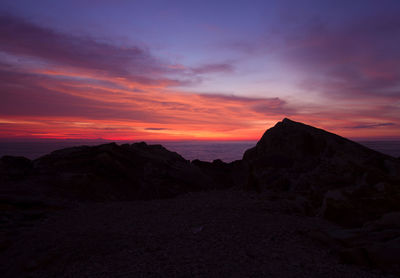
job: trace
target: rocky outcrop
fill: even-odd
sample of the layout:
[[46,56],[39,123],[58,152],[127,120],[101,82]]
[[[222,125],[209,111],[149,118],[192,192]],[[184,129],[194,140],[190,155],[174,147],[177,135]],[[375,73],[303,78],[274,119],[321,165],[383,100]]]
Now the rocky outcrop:
[[303,196],[307,201],[300,204],[304,207],[306,211],[314,215],[319,215],[343,227],[337,230],[309,233],[312,237],[326,244],[339,255],[344,262],[374,267],[379,267],[400,274],[400,198],[400,164],[398,159],[377,152],[337,135],[300,123],[285,119],[266,131],[255,147],[246,151],[243,158],[243,162],[249,170],[247,188],[260,191],[271,190],[299,195]]
[[332,133],[287,119],[285,119],[266,131],[255,147],[246,151],[243,157],[243,162],[247,164],[249,169],[249,175],[247,187],[259,190],[273,189],[272,190],[297,192],[306,196],[309,201],[310,206],[314,208],[315,212],[336,223],[351,227],[360,226],[367,221],[373,220],[388,212],[400,210],[400,164],[397,159],[380,153]]
[[[22,158],[1,158],[8,163],[1,167],[7,174],[3,176],[19,178],[19,182],[13,186],[14,188],[23,187],[27,190],[28,184],[32,191],[39,190],[43,195],[77,200],[122,200],[168,198],[184,192],[204,190],[216,187],[212,179],[207,176],[197,167],[174,152],[169,151],[160,145],[148,145],[143,142],[132,144],[118,145],[114,143],[96,146],[85,146],[62,149],[51,153],[31,162]],[[24,168],[31,170],[27,173],[20,174]],[[8,166],[16,163],[15,167]]]

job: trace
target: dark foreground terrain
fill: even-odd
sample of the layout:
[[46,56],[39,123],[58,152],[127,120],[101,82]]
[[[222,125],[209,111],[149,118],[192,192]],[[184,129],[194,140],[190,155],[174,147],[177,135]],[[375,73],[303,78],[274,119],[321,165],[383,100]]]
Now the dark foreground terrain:
[[54,211],[47,217],[34,221],[22,220],[18,226],[9,227],[11,246],[1,253],[2,277],[390,277],[379,270],[343,264],[334,252],[311,237],[313,231],[330,231],[338,228],[319,218],[300,215],[295,204],[268,193],[256,194],[233,190],[185,194],[173,199],[164,200],[79,204]]
[[400,160],[371,150],[344,138],[310,126],[285,119],[266,132],[254,148],[246,151],[242,160],[227,163],[217,160],[211,163],[197,160],[190,162],[158,145],[139,143],[123,145],[109,144],[91,147],[84,146],[60,150],[32,161],[21,157],[4,157],[0,160],[0,277],[247,277],[397,277],[400,273]]

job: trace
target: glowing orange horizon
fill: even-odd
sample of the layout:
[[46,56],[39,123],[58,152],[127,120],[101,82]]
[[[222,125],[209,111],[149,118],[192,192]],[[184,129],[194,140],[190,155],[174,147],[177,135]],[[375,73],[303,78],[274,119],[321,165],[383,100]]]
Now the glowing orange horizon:
[[[215,125],[211,125],[208,129],[202,126],[200,131],[192,126],[167,124],[157,125],[149,130],[148,123],[139,122],[133,123],[97,120],[62,118],[53,118],[50,120],[46,118],[32,118],[28,121],[16,118],[6,119],[0,119],[0,124],[7,124],[11,127],[8,131],[4,129],[0,131],[0,138],[21,138],[44,139],[100,139],[114,141],[182,141],[186,140],[207,141],[255,141],[259,140],[266,130],[276,124],[281,118],[275,120],[265,121],[265,125],[259,123],[253,126],[236,129],[230,129],[223,126]],[[329,122],[325,121],[325,127],[320,124],[320,119],[295,117],[294,120],[300,121],[326,130],[348,138],[358,138],[365,139],[369,138],[392,139],[397,139],[396,134],[393,130],[382,130],[378,135],[370,130],[354,130],[347,128],[335,128],[335,125],[340,125],[347,124],[339,120]],[[114,129],[108,132],[109,127]],[[214,128],[217,130],[210,130]]]

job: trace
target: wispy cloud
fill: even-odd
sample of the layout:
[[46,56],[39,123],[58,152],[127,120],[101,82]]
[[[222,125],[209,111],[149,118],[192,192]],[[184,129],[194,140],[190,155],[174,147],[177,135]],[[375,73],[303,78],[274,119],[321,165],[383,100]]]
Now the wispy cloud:
[[[0,137],[55,137],[59,138],[156,139],[254,139],[259,137],[265,129],[286,116],[321,126],[350,135],[356,130],[360,133],[368,135],[379,127],[398,128],[400,120],[398,56],[394,49],[386,48],[390,43],[394,45],[399,42],[399,35],[400,20],[392,19],[375,27],[375,21],[355,25],[348,30],[323,27],[323,31],[311,28],[299,36],[288,37],[279,53],[287,62],[314,77],[302,85],[344,101],[347,106],[329,107],[338,103],[316,104],[312,106],[277,97],[250,97],[251,91],[246,92],[249,96],[243,94],[201,93],[180,89],[175,85],[192,84],[200,81],[203,75],[236,73],[236,65],[231,62],[212,62],[190,67],[168,63],[154,56],[149,49],[136,46],[118,46],[97,38],[77,36],[34,24],[24,19],[10,15],[1,15],[0,20],[0,56],[4,58],[0,65]],[[370,45],[384,28],[386,33],[381,44]],[[356,101],[363,103],[359,108],[355,106]],[[359,41],[365,47],[359,51]],[[363,29],[373,29],[372,34]],[[386,51],[379,57],[381,49]],[[358,124],[366,122],[373,124]]]
[[377,128],[390,126],[394,126],[397,124],[393,123],[365,123],[367,124],[362,124],[351,126],[346,127],[346,128],[355,129],[364,129]]
[[[111,79],[107,82],[92,82],[92,79],[78,79],[65,76],[23,71],[11,71],[4,67],[0,71],[0,95],[3,100],[0,104],[0,117],[13,122],[7,124],[7,128],[3,126],[1,131],[0,136],[9,136],[18,134],[35,136],[54,137],[55,135],[68,137],[81,131],[83,137],[130,138],[140,136],[144,138],[158,138],[158,136],[177,138],[254,138],[269,120],[262,120],[265,116],[272,117],[278,120],[285,111],[285,103],[277,98],[255,98],[218,94],[202,94],[190,92],[183,92],[172,90],[167,87],[159,87],[143,86],[143,91],[138,92],[135,88],[129,89],[120,79]],[[154,135],[156,131],[165,132],[160,135]],[[27,124],[24,119],[30,119],[31,123]]]
[[304,30],[299,30],[295,33],[288,33],[282,42],[285,48],[281,53],[288,63],[302,71],[309,73],[309,78],[302,84],[307,88],[317,90],[332,97],[348,98],[375,97],[375,96],[400,99],[400,53],[397,46],[400,45],[400,18],[396,15],[387,15],[359,18],[351,23],[344,26],[338,25],[334,26],[326,24],[322,21],[315,21]]
[[197,74],[217,73],[230,73],[234,71],[234,68],[232,64],[228,63],[217,63],[213,64],[205,64],[198,67],[192,68],[192,71]]
[[91,75],[95,75],[100,78],[102,77],[125,78],[129,80],[146,84],[151,84],[164,82],[176,83],[176,80],[169,80],[165,78],[165,74],[172,71],[164,62],[152,56],[148,50],[137,46],[130,46],[126,47],[113,45],[99,39],[74,35],[60,32],[34,24],[22,18],[8,14],[0,16],[0,51],[9,55],[33,59],[38,64],[42,63],[45,68],[51,68],[56,69],[62,67],[64,71],[68,70]]
[[169,130],[166,128],[145,128],[145,130],[155,131],[164,130]]

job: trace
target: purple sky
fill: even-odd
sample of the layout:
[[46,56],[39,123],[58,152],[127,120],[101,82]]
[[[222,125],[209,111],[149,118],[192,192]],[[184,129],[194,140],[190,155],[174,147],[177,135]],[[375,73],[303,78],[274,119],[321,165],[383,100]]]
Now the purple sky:
[[0,105],[0,137],[26,137],[142,139],[257,139],[265,129],[285,116],[325,128],[351,138],[400,138],[400,1],[125,1],[15,1],[3,0],[0,5],[0,95],[3,100]]

